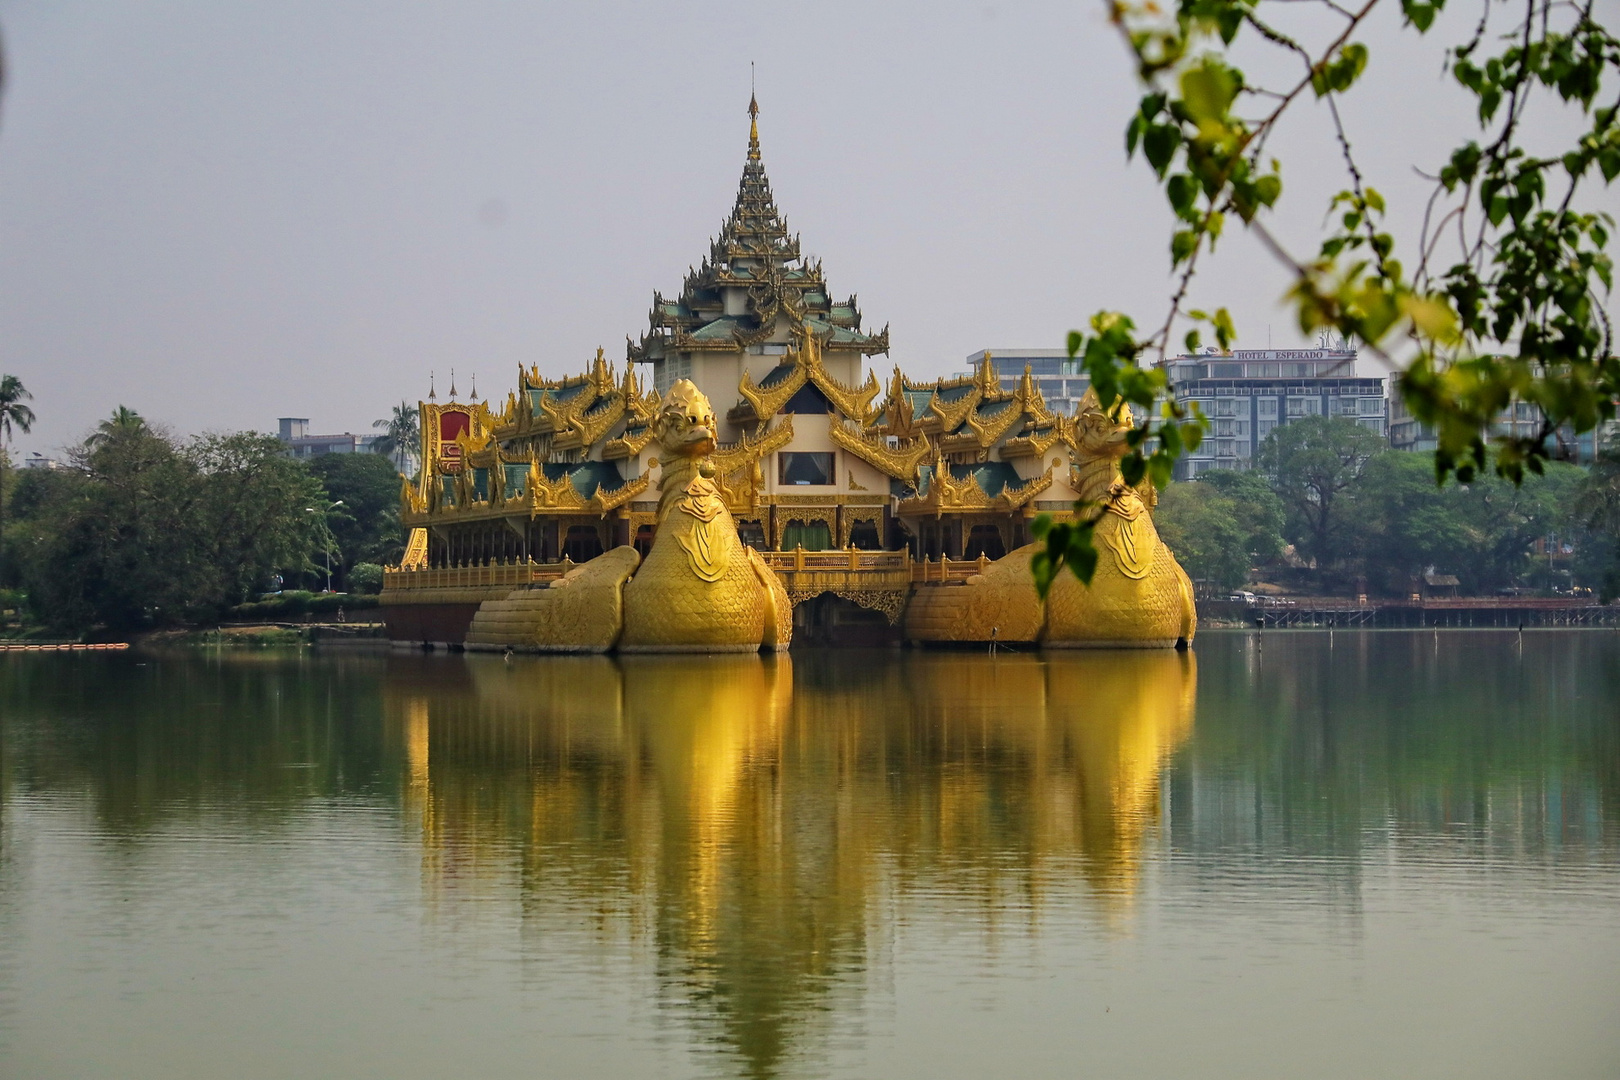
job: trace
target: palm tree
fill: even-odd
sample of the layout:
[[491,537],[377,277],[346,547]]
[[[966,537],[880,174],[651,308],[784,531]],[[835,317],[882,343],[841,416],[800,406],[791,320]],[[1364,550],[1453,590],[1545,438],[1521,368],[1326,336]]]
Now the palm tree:
[[123,435],[144,431],[147,427],[146,422],[137,412],[120,404],[108,419],[101,421],[97,428],[85,441],[85,448],[95,449],[106,444]]
[[401,473],[405,473],[407,464],[416,458],[416,448],[420,439],[419,411],[402,400],[399,405],[394,407],[389,418],[375,421],[372,427],[384,430],[384,434],[375,439],[371,446],[374,452],[393,457]]
[[3,567],[4,508],[5,471],[9,464],[9,444],[14,428],[25,434],[29,433],[35,418],[33,411],[22,402],[33,399],[16,375],[0,375],[0,567]]

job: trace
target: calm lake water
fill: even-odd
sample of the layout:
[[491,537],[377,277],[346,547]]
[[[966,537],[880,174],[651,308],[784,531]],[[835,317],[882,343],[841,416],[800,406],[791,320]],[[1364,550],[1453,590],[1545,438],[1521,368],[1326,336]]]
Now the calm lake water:
[[1194,654],[795,653],[790,657],[573,659],[243,654],[0,657],[0,1074],[8,1078],[357,1077],[1613,1077],[1620,1074],[1620,633],[1526,632],[1203,634]]

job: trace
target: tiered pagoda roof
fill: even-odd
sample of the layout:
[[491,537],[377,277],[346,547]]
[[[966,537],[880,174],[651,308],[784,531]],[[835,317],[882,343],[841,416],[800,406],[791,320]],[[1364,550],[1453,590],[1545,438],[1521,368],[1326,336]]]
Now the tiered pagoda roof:
[[[778,210],[761,158],[757,127],[758,103],[751,97],[748,110],[751,120],[749,145],[734,207],[699,268],[689,270],[679,298],[671,300],[656,292],[647,330],[638,342],[627,340],[627,360],[648,363],[675,351],[738,349],[765,341],[776,333],[779,317],[786,316],[794,327],[814,333],[823,348],[873,354],[888,352],[888,327],[876,334],[865,333],[855,296],[834,303],[819,263],[803,259],[798,235],[789,233],[786,220]],[[725,289],[746,289],[746,307],[741,314],[726,314]]]

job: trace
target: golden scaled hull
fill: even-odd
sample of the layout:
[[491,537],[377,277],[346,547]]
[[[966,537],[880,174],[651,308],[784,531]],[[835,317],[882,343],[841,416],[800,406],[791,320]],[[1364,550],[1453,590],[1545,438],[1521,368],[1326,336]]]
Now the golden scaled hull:
[[[961,585],[921,585],[914,588],[906,612],[906,637],[917,643],[1038,642],[1052,648],[1167,648],[1191,642],[1196,630],[1196,613],[1190,582],[1145,515],[1131,523],[1106,513],[1094,535],[1101,556],[1089,587],[1067,572],[1060,574],[1043,606],[1036,593],[1029,563],[1041,546],[1033,544],[1013,551]],[[1117,532],[1129,525],[1129,545]]]
[[[731,515],[723,510],[709,523],[679,512],[669,514],[661,526],[652,549],[624,591],[625,628],[618,647],[624,652],[742,652],[786,648],[791,638],[791,604],[777,577],[752,550],[740,543]],[[694,572],[694,563],[699,563],[706,572]]]
[[1017,550],[996,561],[960,585],[923,585],[913,588],[905,613],[905,630],[908,640],[921,643],[1034,642],[1040,639],[1045,614],[1036,592],[1029,562],[1037,547],[1029,546]]
[[1100,557],[1089,587],[1068,573],[1061,574],[1048,593],[1044,642],[1048,647],[1157,648],[1193,642],[1197,618],[1190,580],[1158,535],[1147,513],[1130,522],[1113,513],[1105,513],[1092,534]]

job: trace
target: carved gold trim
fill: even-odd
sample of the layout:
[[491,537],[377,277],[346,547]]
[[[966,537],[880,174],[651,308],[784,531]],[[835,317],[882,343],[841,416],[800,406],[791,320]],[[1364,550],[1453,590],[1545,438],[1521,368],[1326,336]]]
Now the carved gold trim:
[[531,518],[546,510],[586,509],[586,502],[580,495],[568,474],[554,481],[546,479],[538,461],[533,461],[530,465],[523,498],[529,508]]
[[761,435],[750,436],[746,434],[737,444],[714,451],[710,459],[718,471],[730,473],[790,444],[794,438],[793,417],[789,415]]
[[1040,477],[1028,481],[1015,490],[1009,485],[1004,485],[997,498],[1007,504],[1009,510],[1016,510],[1030,502],[1034,497],[1050,488],[1054,480],[1053,473],[1049,470]]
[[653,440],[654,434],[649,426],[636,429],[640,433],[633,435],[628,432],[607,442],[603,449],[603,460],[625,459],[637,457]]
[[586,448],[596,443],[624,418],[627,406],[623,397],[615,393],[606,407],[593,415],[586,415],[587,410],[568,416],[566,432],[560,432],[553,444],[557,449]]
[[594,494],[588,505],[605,514],[629,502],[647,489],[650,479],[650,473],[643,473],[640,477],[627,482],[619,488],[605,495],[600,486]]
[[825,368],[821,355],[822,346],[817,336],[801,325],[797,328],[798,348],[787,350],[782,363],[792,362],[794,369],[773,387],[761,388],[746,371],[738,390],[758,420],[767,420],[776,415],[806,383],[813,383],[840,413],[857,420],[864,426],[874,415],[872,402],[881,389],[874,373],[868,373],[867,382],[858,388],[849,387],[832,376]]
[[888,445],[885,437],[880,435],[868,435],[852,429],[835,415],[829,418],[829,435],[835,444],[888,475],[902,481],[915,483],[919,466],[934,449],[926,438],[918,437],[894,447]]
[[1006,441],[1000,449],[1002,458],[1026,456],[1043,456],[1059,442],[1068,442],[1065,429],[1066,421],[1061,417],[1056,417],[1055,425],[1045,430],[1022,434]]

